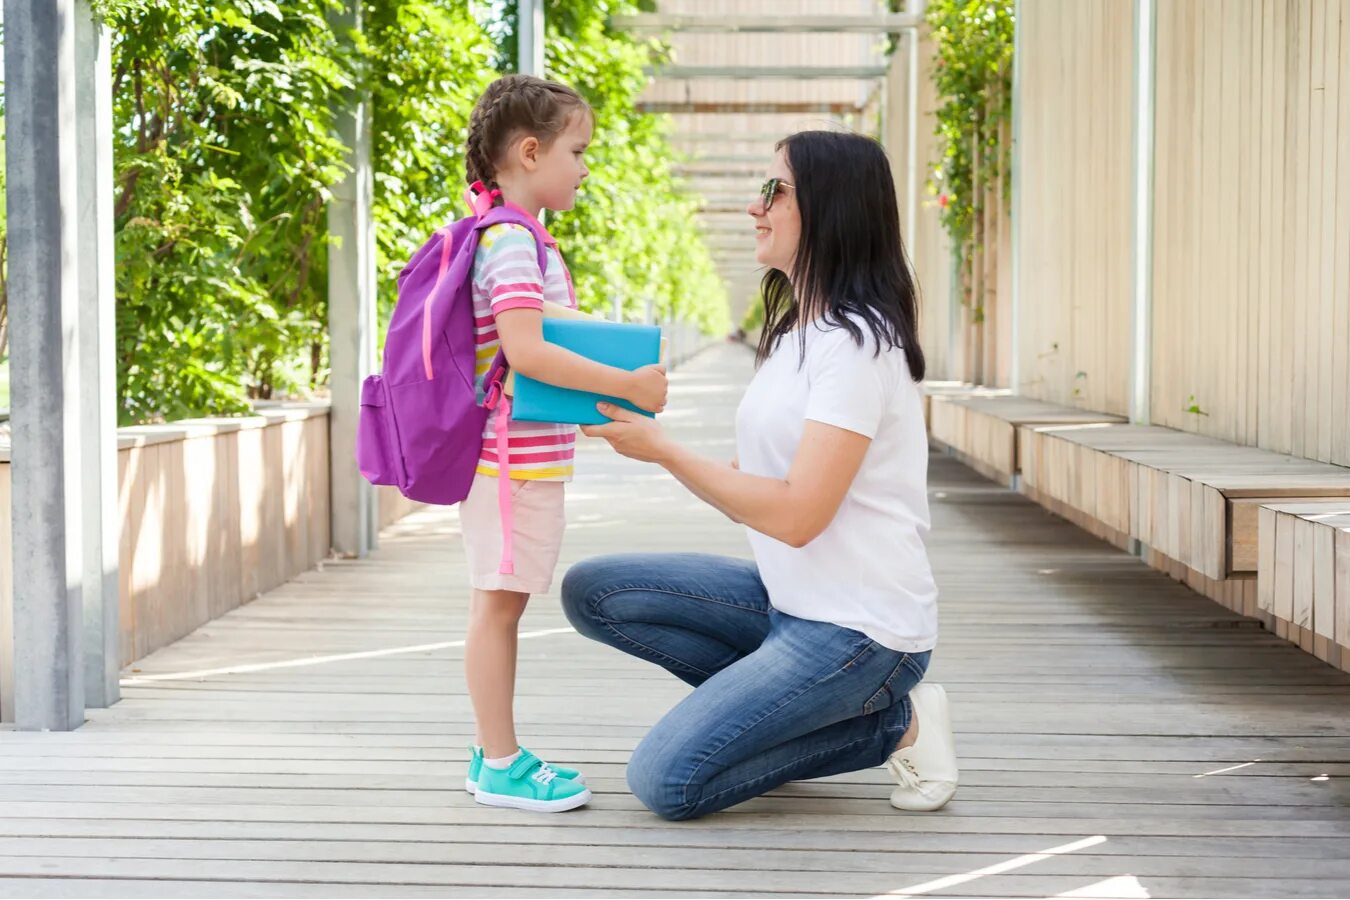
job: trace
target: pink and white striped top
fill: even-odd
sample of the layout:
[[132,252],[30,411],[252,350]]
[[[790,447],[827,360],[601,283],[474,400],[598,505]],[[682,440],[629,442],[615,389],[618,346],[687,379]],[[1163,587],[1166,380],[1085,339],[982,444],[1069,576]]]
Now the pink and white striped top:
[[[540,273],[534,239],[527,227],[513,224],[499,224],[486,229],[481,237],[474,264],[472,292],[476,329],[477,378],[481,379],[497,353],[500,344],[495,319],[497,313],[516,308],[542,309],[544,300],[571,308],[578,306],[571,277],[552,237],[547,237],[547,272]],[[575,425],[510,421],[508,432],[508,449],[511,480],[570,481],[574,472]],[[498,476],[494,421],[489,416],[476,473],[492,477]]]

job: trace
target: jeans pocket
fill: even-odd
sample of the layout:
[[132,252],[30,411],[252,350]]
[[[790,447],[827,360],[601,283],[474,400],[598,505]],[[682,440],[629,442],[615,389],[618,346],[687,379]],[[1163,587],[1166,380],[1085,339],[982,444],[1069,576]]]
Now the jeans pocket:
[[[899,677],[903,682],[908,683],[908,679],[900,676],[907,676],[912,677],[917,666],[910,663],[910,655],[901,653],[891,671],[878,689],[868,700],[864,705],[863,715],[868,715],[887,708],[895,702],[896,698],[892,690],[892,686]],[[901,696],[908,693],[907,688]]]

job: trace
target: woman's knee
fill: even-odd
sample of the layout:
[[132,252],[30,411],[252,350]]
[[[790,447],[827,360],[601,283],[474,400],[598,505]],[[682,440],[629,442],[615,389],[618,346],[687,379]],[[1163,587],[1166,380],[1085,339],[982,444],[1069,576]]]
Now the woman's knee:
[[644,739],[633,754],[626,771],[628,785],[634,796],[653,813],[666,820],[677,821],[695,818],[702,814],[693,799],[699,791],[683,774],[687,766],[681,764],[683,755],[668,742],[660,744]]
[[598,601],[608,592],[611,581],[610,573],[612,569],[609,557],[596,557],[574,564],[564,576],[561,589],[561,604],[565,616],[578,632],[589,637],[596,637],[601,633]]

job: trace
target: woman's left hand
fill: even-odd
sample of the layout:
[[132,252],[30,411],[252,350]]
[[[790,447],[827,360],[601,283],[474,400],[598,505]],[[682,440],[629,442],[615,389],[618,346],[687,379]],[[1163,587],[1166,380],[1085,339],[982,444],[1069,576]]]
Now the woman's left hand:
[[641,461],[660,463],[669,453],[674,446],[661,427],[655,420],[609,403],[601,403],[596,406],[602,414],[613,420],[609,424],[582,426],[581,430],[587,437],[599,437],[608,441],[615,451],[624,456]]

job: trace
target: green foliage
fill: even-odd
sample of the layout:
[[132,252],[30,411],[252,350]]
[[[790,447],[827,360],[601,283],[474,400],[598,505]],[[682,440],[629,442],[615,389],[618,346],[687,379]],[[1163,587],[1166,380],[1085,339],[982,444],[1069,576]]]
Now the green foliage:
[[[379,297],[383,321],[394,303],[396,272],[430,232],[463,214],[463,148],[470,111],[478,95],[501,70],[513,29],[514,0],[363,0],[363,33],[337,34],[331,22],[340,0],[94,0],[94,9],[113,33],[113,70],[118,387],[123,423],[244,411],[250,399],[309,392],[326,381],[327,201],[348,170],[334,115],[360,91],[369,90]],[[651,5],[551,0],[548,57],[553,74],[584,92],[597,111],[597,138],[590,158],[594,173],[575,211],[548,222],[563,244],[584,306],[609,311],[617,293],[630,317],[642,316],[649,298],[660,316],[690,318],[709,330],[725,327],[725,294],[694,223],[694,202],[673,178],[665,121],[637,114],[633,104],[646,83],[642,67],[662,50],[608,29],[608,15]],[[0,341],[3,337],[3,283],[0,279]]]
[[[973,224],[982,210],[985,188],[1010,170],[1009,148],[999,143],[1000,127],[1011,118],[1011,77],[1014,29],[1013,0],[930,0],[926,17],[938,50],[932,75],[943,104],[937,109],[937,135],[943,144],[943,156],[930,184],[930,191],[939,197],[943,225],[959,247],[972,238]],[[978,159],[980,185],[975,181]]]
[[381,322],[387,321],[396,299],[396,274],[431,232],[466,212],[461,196],[464,188],[464,151],[469,115],[477,98],[497,74],[494,67],[496,49],[465,3],[440,0],[382,0],[366,3],[365,35],[373,113],[374,214],[376,225]]
[[246,398],[300,390],[312,384],[323,339],[326,241],[325,208],[329,187],[343,175],[344,146],[334,137],[332,109],[351,81],[352,64],[327,22],[329,0],[291,0],[284,11],[272,0],[221,0],[164,4],[151,0],[123,0],[103,8],[114,31],[115,217],[117,252],[117,345],[120,416],[124,422],[243,411]]
[[748,334],[755,332],[763,326],[765,313],[763,294],[757,290],[751,300],[740,326],[741,330]]

